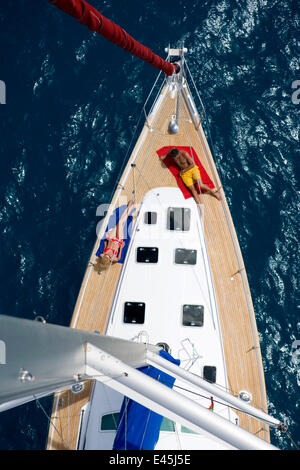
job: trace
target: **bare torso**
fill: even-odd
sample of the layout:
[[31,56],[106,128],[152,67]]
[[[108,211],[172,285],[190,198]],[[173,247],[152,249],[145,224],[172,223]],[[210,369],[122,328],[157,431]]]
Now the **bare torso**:
[[187,171],[194,166],[190,156],[185,152],[183,151],[179,151],[179,153],[175,158],[175,160],[181,170],[181,173],[183,173],[186,171]]
[[[199,168],[196,166],[194,161],[188,153],[183,150],[179,150],[177,149],[179,153],[175,156],[171,155],[180,169],[180,173],[181,175],[193,168],[196,167],[198,171],[198,176],[196,171],[195,175],[197,176],[197,183],[199,188],[204,189],[211,195],[220,201],[222,198],[221,194],[219,194],[220,188],[214,191],[206,184],[201,181],[201,177],[199,173]],[[197,203],[197,204],[201,204],[200,197],[197,192],[193,185],[188,186],[193,196]],[[166,153],[162,158],[162,160],[170,154]]]

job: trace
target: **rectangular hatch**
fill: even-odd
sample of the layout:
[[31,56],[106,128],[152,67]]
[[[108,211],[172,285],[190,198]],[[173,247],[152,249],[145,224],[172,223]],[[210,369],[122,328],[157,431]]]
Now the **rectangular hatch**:
[[191,211],[189,208],[169,207],[167,213],[167,229],[173,231],[190,231]]
[[183,305],[183,313],[182,322],[184,326],[192,326],[199,327],[203,326],[204,320],[204,306],[200,305],[192,305],[187,304]]
[[145,315],[145,303],[141,302],[125,302],[124,307],[124,323],[138,324],[142,324],[144,323]]
[[137,250],[137,256],[136,261],[139,263],[157,263],[158,261],[158,253],[159,251],[157,247],[138,247]]
[[197,250],[193,249],[186,249],[178,248],[176,249],[175,250],[175,264],[180,264],[195,265],[197,260]]

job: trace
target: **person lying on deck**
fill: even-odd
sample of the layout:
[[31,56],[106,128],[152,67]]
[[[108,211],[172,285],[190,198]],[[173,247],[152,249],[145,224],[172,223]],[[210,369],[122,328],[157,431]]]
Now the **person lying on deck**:
[[104,249],[99,258],[98,262],[102,267],[109,265],[113,263],[117,263],[121,258],[122,254],[122,250],[125,244],[124,239],[124,234],[123,227],[131,212],[135,208],[135,204],[132,200],[128,203],[127,207],[120,218],[118,224],[113,228],[109,230],[106,235],[106,239],[104,242]]
[[178,150],[177,148],[173,148],[167,153],[161,157],[161,161],[168,156],[172,156],[180,169],[180,176],[183,182],[190,191],[196,202],[199,206],[201,203],[200,195],[196,192],[195,183],[197,183],[199,190],[203,189],[220,201],[222,198],[218,190],[213,190],[201,181],[201,177],[199,167],[195,165],[193,160],[190,155],[186,152],[182,150]]

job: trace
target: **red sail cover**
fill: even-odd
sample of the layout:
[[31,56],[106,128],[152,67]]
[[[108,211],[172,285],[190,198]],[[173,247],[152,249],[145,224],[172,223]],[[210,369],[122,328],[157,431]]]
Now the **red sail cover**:
[[85,24],[92,30],[102,35],[107,39],[111,41],[154,66],[162,70],[168,76],[172,75],[177,68],[176,66],[164,60],[149,49],[131,37],[124,29],[105,17],[93,7],[84,0],[48,0],[53,4],[75,18],[81,23]]

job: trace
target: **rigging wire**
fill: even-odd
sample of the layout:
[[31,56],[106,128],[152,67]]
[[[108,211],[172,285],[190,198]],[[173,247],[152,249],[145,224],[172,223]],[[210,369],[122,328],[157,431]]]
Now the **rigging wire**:
[[[184,133],[186,138],[189,145],[188,145],[190,149],[190,153],[192,157],[193,163],[195,169],[196,163],[195,165],[194,155],[191,143],[191,139],[189,134],[186,128],[186,124],[184,120],[183,121]],[[206,301],[207,305],[210,305],[210,312],[212,319],[214,325],[214,320],[213,309],[210,296],[209,297],[209,301]],[[201,190],[200,182],[197,178],[197,184],[201,197],[203,193]],[[209,234],[210,238],[211,238],[211,236],[210,227],[208,222],[205,218]],[[203,293],[201,284],[199,285],[200,289]],[[202,224],[202,218],[200,215],[200,220]],[[181,103],[182,109],[183,112],[183,106]],[[200,211],[202,212],[201,208]],[[203,205],[204,207],[204,202]]]
[[[139,172],[139,176],[134,189],[136,195],[137,189],[139,185],[141,177],[145,181],[147,180],[143,175],[143,170],[146,163],[149,157],[151,146],[152,140],[154,133],[153,133],[150,139],[148,146],[148,150],[144,159],[143,165],[142,165],[141,169],[137,168]],[[96,304],[92,314],[92,319],[91,324],[93,323],[97,308],[101,299],[102,293],[106,284],[107,279],[111,268],[112,262],[105,274],[105,279],[100,291]],[[184,122],[184,128],[186,137],[187,137],[189,142],[189,146],[191,150],[191,154],[193,158],[194,166],[195,162],[191,147],[191,143],[190,138],[186,129],[186,126]],[[240,363],[241,362],[241,358],[240,354],[238,350],[237,343],[234,330],[233,332],[235,343],[239,356]],[[157,97],[166,81],[165,78],[156,97],[154,102],[156,101]],[[247,387],[247,382],[245,376],[243,368],[242,371],[246,385]],[[157,123],[159,122],[162,106],[159,115],[157,119]],[[199,191],[201,195],[201,189],[198,181]],[[150,97],[150,93],[149,95],[146,101],[147,102]],[[148,189],[150,187],[147,182]],[[151,92],[154,89],[153,85]],[[184,105],[180,104],[181,108]],[[232,323],[231,317],[230,319],[231,323]],[[144,106],[145,109],[146,102]],[[160,200],[158,199],[160,203],[161,204]],[[159,77],[158,75],[157,81]],[[118,198],[116,202],[118,202]],[[90,328],[91,330],[91,325]]]
[[[165,380],[159,380],[159,378],[155,379],[153,379],[168,386],[168,387],[172,387],[195,395],[208,400],[211,401],[211,394],[209,397],[201,394],[201,393],[189,389],[172,383]],[[213,401],[218,404],[225,406],[231,409],[247,415],[259,421],[260,421],[260,419],[250,412],[245,411],[237,408],[225,402],[219,401],[220,400],[214,398]],[[286,431],[285,432],[297,450],[299,448],[296,443],[292,438],[290,434]]]
[[[158,381],[163,384],[171,388],[176,388],[183,391],[187,392],[205,399],[210,400],[212,394],[207,396],[188,388],[174,384],[166,380],[160,380],[160,374],[157,378],[151,378],[154,380]],[[214,402],[227,407],[245,414],[250,416],[258,420],[260,419],[250,412],[236,408],[234,406],[227,403],[223,401],[219,401],[218,399],[214,399]],[[109,377],[108,380],[100,381],[101,384],[106,385],[111,381],[116,380],[119,378],[124,377],[124,374],[121,375]],[[98,377],[104,377],[103,373],[98,375],[92,375],[94,379]],[[215,385],[222,387],[222,385],[216,384]],[[105,393],[106,391],[106,387],[104,387]],[[107,394],[107,398],[109,402],[109,399]],[[119,423],[122,422],[120,418]],[[109,407],[113,410],[112,406]],[[199,377],[203,379],[200,375]],[[122,418],[123,420],[123,415]]]
[[[148,95],[141,111],[139,117],[134,126],[134,131],[131,138],[129,145],[127,146],[127,150],[123,160],[123,163],[120,168],[116,182],[114,186],[114,189],[112,190],[110,199],[111,201],[116,190],[119,183],[120,177],[122,176],[124,169],[128,162],[127,159],[128,161],[129,152],[131,151],[133,142],[136,136],[142,116],[146,113],[145,108],[156,85],[162,72],[160,71],[158,74],[156,79]],[[157,99],[157,97],[160,91],[160,89],[156,96]]]
[[[93,310],[92,317],[90,324],[89,331],[91,330],[94,320],[101,298],[110,270],[111,270],[112,262],[110,264],[105,274],[105,278],[101,288],[100,292],[97,297],[96,305]],[[147,98],[142,111],[140,115],[138,123],[136,126],[130,145],[127,150],[126,157],[128,156],[130,148],[132,144],[133,139],[136,133],[141,117],[143,110],[145,113],[145,108],[156,85],[161,74],[161,71],[157,77],[155,82]],[[148,151],[144,159],[141,169],[142,170],[138,169],[140,175],[135,185],[134,191],[136,197],[136,192],[140,182],[140,178],[142,175],[143,169],[149,157],[151,147],[151,143],[155,133],[153,132],[148,145]],[[165,77],[153,102],[156,103],[158,97],[162,89],[166,82],[166,78]],[[160,112],[157,119],[157,124],[161,116],[162,110],[161,106]],[[115,201],[115,206],[119,200],[120,194]],[[120,184],[118,181],[115,186],[115,191],[118,184]],[[95,266],[93,261],[90,265]],[[121,170],[124,171],[124,164]],[[127,159],[124,159],[125,164]],[[155,126],[153,130],[155,130],[156,128]],[[144,176],[142,180],[145,180]],[[151,109],[152,110],[154,103]],[[100,239],[100,236],[97,238]]]
[[[208,124],[208,132],[211,143],[210,145],[214,154],[214,148],[211,136],[209,127],[209,123],[205,108],[201,98],[198,90],[195,83],[192,75],[188,66],[188,64],[189,63],[185,62],[191,80],[193,84],[194,88],[196,92],[203,111],[203,113]],[[235,344],[238,351],[236,337],[235,335]],[[240,363],[241,361],[241,357],[239,352]],[[232,320],[230,317],[230,322],[232,325]],[[244,378],[245,381],[245,376],[243,372]],[[187,81],[186,75],[185,73],[185,77]]]
[[[234,326],[229,310],[228,309],[228,314],[230,326],[233,336],[235,348],[236,349],[240,365],[240,367],[246,386],[247,389],[248,387],[248,382],[246,376],[245,370],[242,359],[240,351],[238,347],[238,344]],[[190,77],[197,94],[199,100],[202,107],[203,113],[208,124],[208,133],[210,138],[212,150],[213,154],[214,152],[214,148],[209,128],[209,124],[207,114],[199,93],[191,73],[189,68],[187,62],[185,62]],[[250,426],[250,423],[248,420],[248,430]],[[187,78],[185,74],[185,78],[187,82]],[[199,124],[199,128],[201,126],[200,125],[201,121]],[[195,166],[195,162],[193,157],[194,164]],[[200,186],[199,189],[200,191]]]
[[67,414],[69,415],[67,417],[68,421],[68,447],[70,448],[71,445],[70,438],[71,425],[70,420],[70,388],[67,392],[68,407],[67,405],[68,410]]
[[[241,357],[240,353],[238,349],[237,342],[234,330],[233,332],[235,343],[235,345],[239,355],[239,359],[241,364],[242,373],[244,377],[244,380],[247,387],[247,382],[241,359]],[[140,174],[140,176],[137,185],[138,186],[140,179],[141,176],[145,182],[147,180],[146,179],[143,175],[143,169],[145,165],[147,159],[149,155],[149,150],[142,166],[141,171],[139,168],[138,170]],[[190,149],[191,150],[191,154],[193,158],[194,165],[195,167],[195,162],[191,146],[191,143],[190,138],[186,129],[186,126],[184,122],[184,126],[185,134],[188,140]],[[201,190],[199,182],[198,181],[198,185],[200,194],[201,194]],[[157,198],[160,204],[161,204],[159,198]],[[180,104],[181,108],[184,105]],[[148,183],[147,184],[148,188],[150,187]],[[232,324],[232,321],[230,317],[230,321]],[[200,287],[202,291],[202,287],[200,285]],[[210,315],[213,315],[212,311]],[[149,144],[149,149],[150,147],[150,142]],[[159,120],[160,119],[156,120],[159,121]]]
[[45,409],[38,398],[33,395],[35,398],[37,405],[43,412],[48,420],[50,425],[52,425],[55,430],[62,441],[66,449],[70,450],[70,446],[68,444],[64,439],[62,435],[57,428],[54,423],[50,416],[49,417]]
[[[118,186],[120,185],[119,181],[121,174],[122,174],[127,163],[129,152],[131,150],[133,141],[136,135],[142,116],[145,111],[145,107],[156,85],[161,74],[161,70],[157,76],[157,77],[145,102],[143,108],[140,113],[139,117],[136,123],[135,127],[130,143],[127,148],[127,151],[123,160],[123,163],[120,168],[119,175],[112,191],[110,199],[112,202],[112,198],[116,191]],[[96,256],[94,256],[93,262],[89,262],[90,270],[96,265],[94,264]],[[80,303],[79,310],[77,311],[77,315],[74,327],[76,324],[78,315],[80,311],[81,305]],[[106,272],[106,276],[110,270],[110,265]],[[85,287],[81,299],[82,302],[85,291]],[[97,239],[97,240],[101,240],[100,239],[101,230]],[[120,195],[119,195],[115,203],[116,204],[118,202]],[[88,282],[88,278],[84,286],[86,287]],[[89,328],[89,330],[91,329],[92,323]],[[121,188],[125,189],[122,185]],[[161,87],[159,91],[160,94]],[[156,98],[157,98],[158,94],[157,94]],[[157,100],[155,99],[154,102]],[[93,324],[93,319],[92,322]]]
[[[251,301],[248,296],[246,275],[242,271],[246,269],[243,264],[243,260],[240,258],[239,249],[236,244],[235,235],[232,230],[231,224],[229,222],[226,211],[224,212],[226,219],[227,226],[229,230],[236,257],[237,262],[239,268],[237,272],[241,273],[241,278],[249,315],[250,322],[252,329],[252,334],[253,334],[255,326],[253,323],[251,304]],[[207,123],[207,132],[210,143],[212,154],[215,154],[214,144],[211,135],[209,121],[206,111],[199,92],[196,85],[187,63],[186,61],[187,70],[200,103],[203,111],[203,114]],[[262,399],[263,397],[263,382],[260,371],[259,365],[259,359],[256,351],[256,360],[258,365],[259,375],[259,379],[261,394]],[[209,163],[212,171],[215,176],[215,170],[209,161]],[[256,341],[253,335],[254,346]],[[223,206],[225,202],[221,201]],[[255,345],[253,349],[257,348]]]
[[110,259],[109,265],[107,269],[106,270],[104,280],[101,287],[100,291],[97,297],[96,303],[93,309],[88,330],[89,331],[91,332],[93,323],[94,323],[95,317],[96,314],[99,306],[102,294],[103,291],[108,279],[108,275],[111,270],[113,263],[112,259]]
[[[133,140],[137,131],[141,118],[144,110],[145,113],[145,107],[156,85],[161,74],[161,71],[160,71],[152,88],[147,98],[142,111],[141,112],[137,123],[130,143],[127,149],[126,155],[124,159],[122,167],[119,174],[124,171],[124,168],[127,163],[127,158],[132,145]],[[91,331],[95,316],[97,310],[101,299],[102,293],[108,277],[112,264],[111,260],[110,264],[106,270],[104,281],[101,288],[100,292],[97,297],[96,305],[93,310],[92,316],[88,330]],[[96,256],[95,254],[93,261],[94,262],[90,262],[90,270],[95,266],[95,260]],[[161,86],[155,98],[154,103],[155,103],[158,96],[166,79],[164,78],[163,84]],[[117,179],[117,182],[113,191],[113,195],[116,190],[117,186],[120,184]],[[115,202],[115,206],[120,199],[120,193]],[[84,294],[85,292],[85,288],[81,298],[82,302]],[[100,240],[100,237],[101,231],[97,239]],[[88,278],[85,285],[86,288],[88,282]],[[77,315],[79,314],[81,305],[80,306]],[[136,189],[138,185],[136,182]],[[108,213],[106,218],[108,220]],[[153,137],[152,134],[150,141]],[[150,149],[150,142],[149,147]],[[135,195],[136,197],[136,192]]]
[[[169,387],[180,390],[185,392],[190,393],[199,397],[211,401],[211,394],[208,396],[202,394],[191,389],[174,384],[165,380],[159,380],[159,382]],[[67,449],[70,449],[70,445],[68,445],[61,434],[58,430],[53,421],[48,415],[44,408],[37,397],[33,395],[37,403],[37,406],[41,408],[47,418],[49,422],[54,428]],[[101,380],[100,383],[105,386],[103,387],[111,412],[116,410],[111,406],[108,392],[106,389],[110,381],[116,380],[124,376],[123,374],[111,377],[108,377],[107,380]],[[259,421],[261,420],[250,412],[245,411],[237,408],[225,402],[220,401],[214,398],[214,403],[216,403],[249,416]],[[123,414],[119,419],[119,426],[124,418],[126,420],[125,425],[126,433],[127,431],[127,410],[129,401],[128,397],[123,397],[126,398],[126,403]],[[292,443],[297,450],[299,450],[297,443],[293,439],[289,432],[285,431],[285,433]],[[103,373],[98,375],[93,375],[92,379],[96,379],[97,377],[104,378]],[[113,420],[117,430],[117,422],[113,414]],[[215,384],[224,388],[221,384]],[[145,427],[144,436],[147,429]],[[126,437],[125,439],[125,446],[126,444]],[[153,380],[158,380],[153,378]],[[69,405],[69,399],[68,402]]]
[[[136,190],[139,185],[141,177],[145,181],[147,186],[150,187],[143,174],[143,170],[147,160],[149,156],[150,151],[149,149],[142,165],[141,170],[137,168],[140,175],[137,182],[134,185],[134,191],[136,196]],[[145,112],[146,102],[141,113],[132,138],[126,154],[126,158],[128,154],[139,125],[143,111]],[[196,91],[204,113],[206,119],[207,119],[207,115],[200,96],[196,87],[188,66],[186,62],[187,69],[189,73]],[[92,318],[92,324],[93,322],[95,313],[99,303],[97,298],[97,305],[93,313]],[[209,136],[211,143],[212,150],[214,151],[214,147],[212,141],[209,129],[208,130]],[[104,286],[103,284],[100,294],[99,292],[99,297],[101,297]],[[235,333],[233,332],[235,340],[235,344],[238,351],[236,340]],[[152,138],[155,133],[153,132],[151,139],[150,137],[149,147],[150,149],[150,143]],[[245,377],[244,370],[242,372],[244,376],[244,380],[246,381]],[[150,97],[151,91],[146,101],[147,102]],[[230,323],[232,328],[232,320],[230,317]],[[200,395],[204,398],[209,399],[211,398]],[[165,82],[165,79],[160,89],[161,90]],[[241,362],[241,357],[239,352],[239,359]],[[226,404],[213,400],[217,403]],[[121,171],[125,168],[123,164]],[[199,187],[200,195],[201,193],[201,188]],[[118,196],[116,203],[118,202],[119,198]],[[195,392],[189,391],[193,394]],[[291,436],[288,437],[292,440]],[[296,443],[293,444],[297,447]],[[159,76],[158,76],[156,81],[158,80]],[[152,88],[154,90],[154,84]],[[191,153],[193,157],[193,152],[191,152]],[[230,232],[231,230],[230,226],[229,228]],[[111,267],[110,263],[109,270]],[[108,272],[105,274],[108,275]],[[230,407],[234,409],[236,408]],[[195,166],[195,160],[194,163]]]
[[292,437],[289,432],[286,431],[286,435],[287,435],[291,442],[297,450],[300,450],[300,448],[297,444]]
[[[102,294],[108,278],[108,275],[111,270],[112,265],[112,261],[110,261],[110,264],[105,273],[105,277],[99,293],[97,297],[96,304],[93,310],[89,328],[88,327],[89,331],[91,331],[94,320],[101,298]],[[149,149],[147,154],[144,160],[144,165],[146,163],[145,162],[148,158],[150,153],[152,139],[154,139],[154,132],[153,132],[150,138],[149,144]],[[136,197],[136,193],[139,183],[139,178],[138,180],[135,184],[135,195]],[[160,88],[160,89],[156,97],[156,99],[161,90],[164,83],[165,83],[165,78],[164,81]],[[119,194],[115,202],[115,207],[118,202],[120,198]],[[95,254],[92,264],[91,269],[93,265],[94,266],[96,256]],[[162,107],[161,107],[159,115],[159,119],[160,118],[162,111]],[[149,99],[150,95],[149,95],[146,101]],[[154,88],[154,86],[153,85],[151,92]],[[100,238],[100,233],[98,239],[99,240]],[[160,74],[159,74],[157,78],[158,81],[158,78]],[[128,150],[127,154],[130,151]],[[134,168],[136,167],[131,167]]]
[[[236,337],[235,332],[236,331],[232,330],[234,338],[236,349],[237,349],[240,363],[241,370],[244,377],[244,380],[247,387],[247,380],[245,374],[244,368],[242,364],[242,361],[240,352],[237,345],[237,341]],[[199,99],[203,108],[205,113],[205,109],[197,89],[195,85],[193,80],[193,83],[199,97]],[[189,137],[188,137],[191,154],[193,158],[194,165],[195,167],[195,161],[193,155],[193,153],[191,147],[191,143]],[[148,157],[148,154],[146,159],[145,157],[144,163],[141,170],[143,170],[143,168]],[[230,317],[230,321],[231,329],[233,329],[231,316]],[[187,135],[186,126],[184,122],[184,126],[186,137]],[[198,185],[200,194],[201,194],[201,189],[198,181]],[[140,174],[141,177],[142,175],[142,171],[139,170]],[[192,79],[192,75],[190,73],[191,77]],[[145,180],[144,176],[143,179]],[[147,186],[149,187],[148,183]],[[206,112],[205,115],[206,117]]]
[[[191,389],[174,384],[165,380],[159,380],[161,376],[152,379],[158,381],[163,384],[164,384],[170,388],[174,388],[185,392],[190,393],[206,400],[211,401],[211,394],[208,396],[202,394]],[[214,398],[214,403],[219,404],[233,410],[248,416],[260,422],[260,419],[250,412],[245,411],[237,408],[227,403]],[[119,419],[119,426],[123,419],[127,419],[128,408],[128,404],[130,399],[128,397],[124,397],[126,401],[123,414]],[[299,448],[297,444],[286,430],[285,433],[290,440],[294,447],[298,450]],[[118,378],[124,375],[118,375],[120,376],[111,377],[106,381],[101,381],[102,384],[106,384],[110,381]],[[144,430],[143,437],[144,439],[147,428],[151,411],[149,408],[149,413],[145,429]],[[127,420],[125,423],[126,434],[127,432]],[[116,426],[117,427],[115,418],[113,415],[113,419]],[[98,377],[97,375],[93,375],[94,378]],[[103,378],[103,375],[98,376]],[[126,443],[126,436],[125,438],[125,445]],[[178,432],[175,427],[175,431]],[[263,427],[261,430],[265,430]],[[106,387],[103,389],[106,390]],[[111,410],[113,410],[111,406]],[[108,394],[107,397],[108,400]]]
[[[149,190],[150,189],[152,188],[150,186],[143,174],[143,170],[146,163],[149,157],[151,145],[151,140],[149,143],[149,150],[148,150],[142,166],[140,171],[139,167],[135,167],[138,169],[140,175],[138,179],[138,181],[136,187],[136,189],[142,177],[143,180],[146,184]],[[184,246],[182,242],[179,238],[177,238],[178,242],[182,247]],[[163,207],[161,202],[157,195],[155,194],[156,197],[161,207],[162,206]],[[199,287],[203,294],[204,294],[202,290],[202,286],[200,285]],[[199,190],[201,194],[201,189],[198,181]],[[184,114],[181,120],[184,121]],[[160,115],[157,120],[158,123],[159,121]],[[211,313],[212,317],[213,317],[212,311]],[[207,301],[207,305],[209,305],[209,304]],[[192,155],[194,154],[191,151]],[[160,89],[161,90],[163,84]],[[194,160],[194,164],[195,166],[195,162]],[[179,105],[182,106],[182,104]]]

